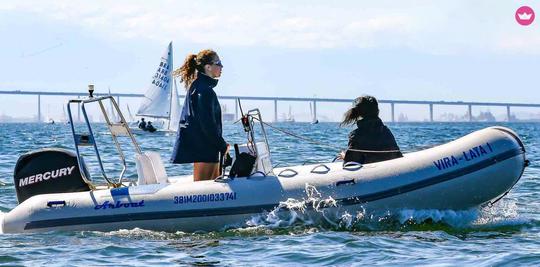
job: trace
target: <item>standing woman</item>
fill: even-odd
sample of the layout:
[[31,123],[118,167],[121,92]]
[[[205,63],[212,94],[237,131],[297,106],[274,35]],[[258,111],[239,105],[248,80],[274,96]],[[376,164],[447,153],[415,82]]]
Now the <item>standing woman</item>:
[[172,163],[194,163],[194,181],[209,180],[220,176],[219,160],[228,150],[228,145],[222,136],[221,108],[214,89],[218,82],[217,78],[221,76],[223,66],[216,52],[207,49],[200,51],[197,55],[193,54],[188,55],[180,68],[174,71],[173,75],[180,78],[186,89],[186,96],[180,119],[180,124],[172,158]]

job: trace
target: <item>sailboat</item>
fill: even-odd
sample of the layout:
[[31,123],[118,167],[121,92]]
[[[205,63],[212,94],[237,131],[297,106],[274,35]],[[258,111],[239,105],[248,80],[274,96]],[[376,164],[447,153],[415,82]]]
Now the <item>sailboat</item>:
[[[173,65],[173,61],[172,42],[170,42],[165,52],[161,57],[155,73],[152,78],[152,82],[144,95],[143,99],[135,115],[140,119],[144,118],[147,122],[151,122],[154,127],[159,131],[164,132],[176,132],[178,128],[180,115],[180,107],[176,83],[173,79],[172,75]],[[137,123],[133,123],[131,128],[138,132],[143,132],[138,127]]]
[[318,124],[319,122],[319,120],[317,119],[315,114],[313,110],[312,104],[313,103],[309,102],[310,106],[310,115],[312,119],[311,124]]
[[292,114],[291,110],[291,106],[289,106],[289,110],[288,114],[284,114],[283,112],[282,117],[283,117],[282,122],[295,122],[294,116]]
[[133,115],[129,106],[129,104],[126,104],[127,109],[129,118],[129,121],[136,121],[135,117]]
[[[109,117],[112,121],[117,122],[119,121],[118,115],[115,112],[113,106],[112,101],[109,101],[110,105],[107,112],[108,112],[109,116]],[[109,86],[108,91],[109,96],[113,96],[111,94],[110,88]]]
[[55,122],[53,118],[49,116],[51,115],[49,115],[50,113],[50,105],[47,105],[47,115],[45,119],[45,122],[48,124],[55,124]]

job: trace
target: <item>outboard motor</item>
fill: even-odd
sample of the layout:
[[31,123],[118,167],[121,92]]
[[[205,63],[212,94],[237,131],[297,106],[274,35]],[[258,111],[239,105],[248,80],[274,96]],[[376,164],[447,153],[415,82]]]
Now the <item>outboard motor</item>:
[[[42,194],[90,191],[90,187],[83,179],[78,165],[76,153],[68,150],[59,148],[47,148],[29,152],[20,156],[16,164],[14,172],[14,181],[18,202],[21,203],[32,196]],[[86,179],[91,179],[85,167],[83,167]]]

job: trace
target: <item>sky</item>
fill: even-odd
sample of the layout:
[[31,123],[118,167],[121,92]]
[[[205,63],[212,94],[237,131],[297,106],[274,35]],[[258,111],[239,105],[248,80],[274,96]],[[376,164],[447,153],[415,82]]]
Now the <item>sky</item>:
[[[540,19],[527,26],[518,25],[514,17],[517,9],[525,4],[540,13],[540,1],[411,1],[122,1],[21,1],[1,0],[0,5],[0,90],[65,91],[85,91],[88,83],[95,83],[97,92],[137,93],[143,93],[150,83],[161,55],[169,43],[173,42],[174,66],[178,68],[187,55],[208,48],[218,51],[224,65],[223,74],[216,91],[221,95],[351,98],[370,93],[380,99],[540,103],[539,76],[540,62]],[[0,114],[10,114],[22,105],[33,105],[35,98],[3,97],[0,101]],[[54,109],[58,114],[57,100],[50,98],[43,109]],[[310,107],[292,105],[296,112],[303,112]],[[24,114],[34,112],[29,108],[17,112]],[[283,104],[280,111],[286,112],[287,104]]]

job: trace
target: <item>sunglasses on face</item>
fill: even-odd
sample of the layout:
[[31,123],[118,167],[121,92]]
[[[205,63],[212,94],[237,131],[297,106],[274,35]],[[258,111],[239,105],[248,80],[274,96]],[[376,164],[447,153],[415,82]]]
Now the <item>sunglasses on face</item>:
[[217,65],[215,66],[223,67],[223,66],[221,62],[221,60],[218,60],[210,63],[213,65]]

